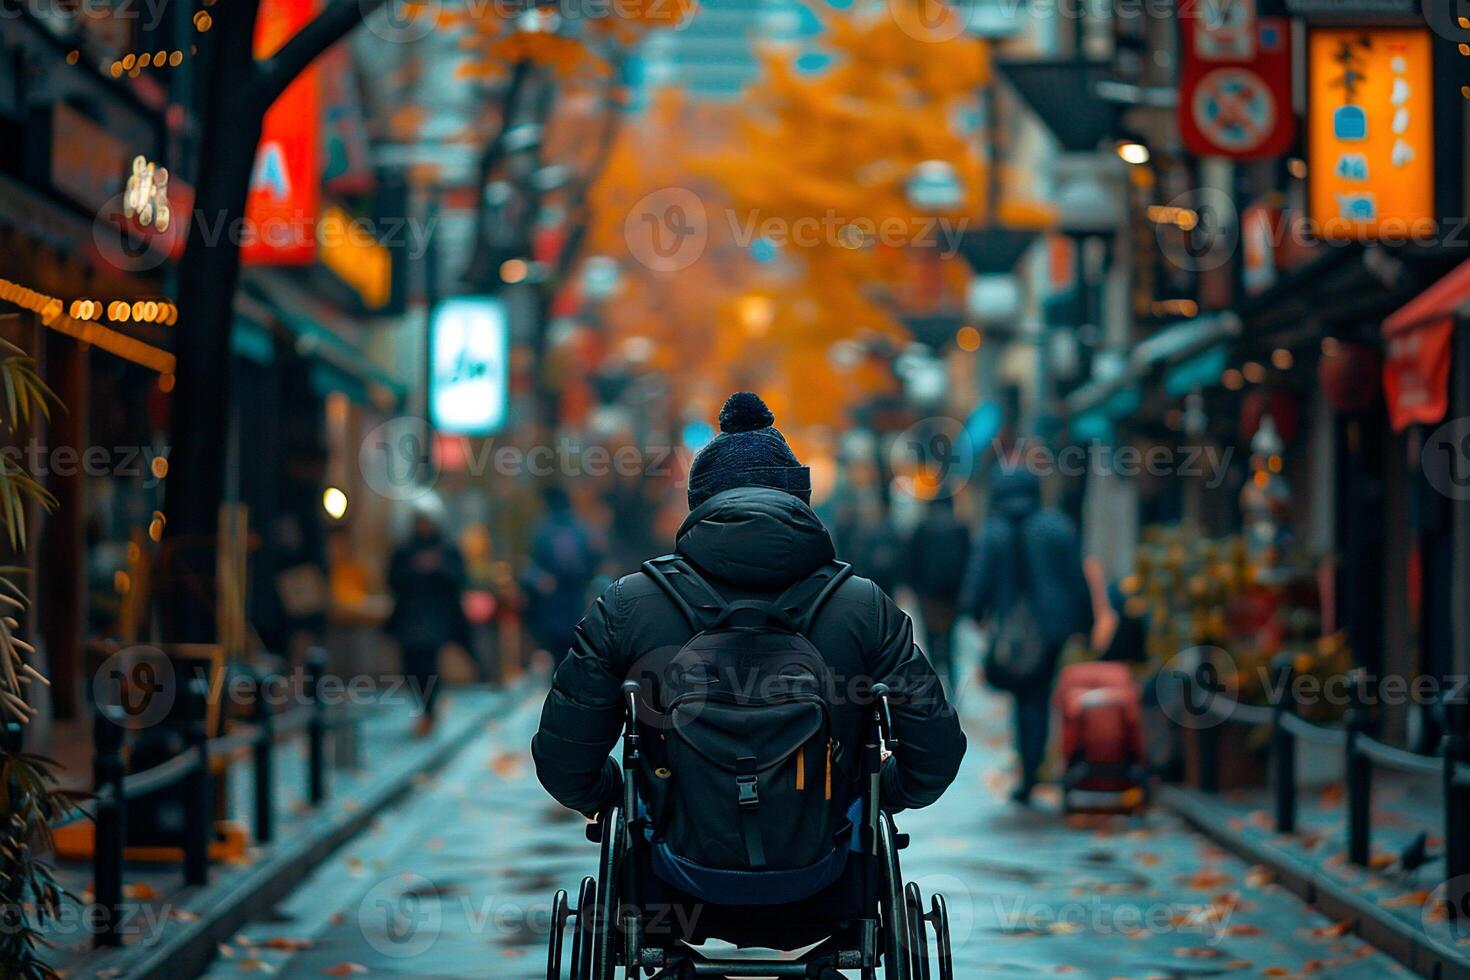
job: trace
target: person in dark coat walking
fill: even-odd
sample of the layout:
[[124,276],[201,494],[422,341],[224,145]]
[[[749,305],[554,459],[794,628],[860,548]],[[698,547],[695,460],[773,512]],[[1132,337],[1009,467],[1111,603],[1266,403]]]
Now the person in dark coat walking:
[[533,532],[528,565],[523,575],[523,589],[528,598],[527,620],[536,643],[558,661],[573,641],[573,630],[586,605],[589,587],[596,575],[600,558],[589,531],[573,511],[570,499],[562,486],[550,485],[543,492],[545,513]]
[[918,599],[931,659],[947,682],[952,696],[956,690],[957,679],[953,653],[960,592],[969,559],[970,547],[970,530],[954,516],[953,497],[942,496],[928,502],[924,516],[905,544],[903,561],[904,579]]
[[461,604],[465,577],[464,562],[458,549],[445,535],[442,528],[442,505],[434,498],[424,498],[417,503],[410,537],[396,548],[390,559],[388,581],[395,602],[392,613],[384,627],[400,646],[403,673],[421,704],[418,733],[426,736],[432,729],[439,685],[438,666],[441,649],[452,641],[470,649],[468,623]]
[[[676,534],[675,551],[727,600],[756,599],[770,601],[835,560],[831,536],[811,509],[809,472],[794,456],[765,404],[753,393],[736,393],[720,413],[721,432],[699,453],[690,469],[688,495],[691,511]],[[636,663],[656,651],[680,647],[691,638],[692,628],[664,590],[641,570],[616,580],[593,604],[576,629],[570,652],[556,671],[531,748],[539,780],[557,801],[590,817],[619,800],[622,772],[610,753],[619,738],[623,716],[621,685]],[[808,635],[844,692],[860,679],[886,683],[896,692],[914,692],[894,699],[893,717],[900,750],[885,761],[881,776],[882,805],[893,811],[932,804],[955,778],[966,744],[956,714],[945,699],[932,667],[914,642],[911,620],[870,579],[848,576],[814,618]],[[869,713],[862,697],[834,697],[832,731],[839,743],[859,747]],[[845,806],[858,795],[858,772],[834,789],[834,803]]]
[[962,589],[962,607],[981,623],[1002,624],[1025,602],[1044,654],[1040,668],[1025,684],[1013,691],[1015,732],[1021,772],[1014,798],[1023,803],[1028,802],[1044,758],[1049,732],[1049,702],[1062,647],[1072,635],[1090,632],[1093,624],[1092,602],[1083,567],[1079,534],[1071,519],[1056,509],[1042,506],[1040,480],[1019,463],[999,466],[991,478],[988,513]]

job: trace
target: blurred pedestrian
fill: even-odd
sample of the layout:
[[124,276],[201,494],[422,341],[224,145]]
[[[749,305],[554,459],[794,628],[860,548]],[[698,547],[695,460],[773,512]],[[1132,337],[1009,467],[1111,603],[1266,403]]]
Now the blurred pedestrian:
[[461,553],[444,532],[444,506],[436,495],[427,494],[415,501],[411,535],[395,549],[390,561],[389,584],[395,603],[385,628],[400,646],[403,674],[418,700],[420,711],[416,732],[423,737],[432,731],[439,684],[439,657],[444,646],[458,642],[468,650],[471,646],[467,621],[462,604],[465,574]]
[[970,555],[970,531],[955,515],[952,496],[942,496],[928,502],[923,517],[905,543],[903,558],[903,577],[918,599],[931,660],[953,696],[958,684],[954,659],[954,638],[960,594]]
[[901,539],[883,500],[877,494],[864,494],[857,505],[855,522],[851,529],[847,544],[850,561],[857,572],[873,581],[885,594],[892,595],[899,583],[903,554]]
[[987,628],[989,639],[985,670],[987,684],[1012,694],[1020,778],[1012,799],[1028,803],[1045,756],[1049,725],[1049,701],[1062,649],[1070,637],[1091,632],[1093,621],[1092,599],[1084,572],[1078,531],[1072,520],[1058,510],[1042,506],[1040,481],[1018,463],[1002,464],[991,478],[988,513],[962,589],[962,607]]
[[548,651],[557,663],[565,656],[573,641],[575,627],[585,608],[589,589],[597,573],[600,560],[591,532],[573,510],[569,496],[560,485],[550,485],[543,492],[544,514],[533,532],[529,561],[522,578],[527,604],[528,625],[538,646]]

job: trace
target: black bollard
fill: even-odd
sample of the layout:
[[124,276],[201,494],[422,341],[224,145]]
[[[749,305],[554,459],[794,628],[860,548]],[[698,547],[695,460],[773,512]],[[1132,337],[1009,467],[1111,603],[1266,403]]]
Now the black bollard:
[[204,885],[208,882],[209,844],[213,834],[213,820],[212,777],[208,744],[209,732],[207,727],[209,686],[205,677],[194,677],[186,685],[186,736],[188,744],[186,751],[194,754],[196,767],[184,780],[184,830],[184,874],[188,885]]
[[[1221,722],[1201,716],[1199,724],[1192,727],[1196,747],[1199,789],[1209,793],[1218,793],[1220,784],[1219,729]],[[1214,692],[1217,684],[1217,669],[1211,660],[1202,660],[1192,674],[1181,674],[1182,695],[1187,705],[1193,705],[1197,690],[1208,700],[1204,701],[1207,710],[1213,707]]]
[[274,805],[274,718],[267,696],[267,686],[275,677],[259,670],[255,675],[255,702],[252,715],[256,728],[256,739],[252,748],[254,768],[254,809],[255,839],[258,844],[268,843],[273,839]]
[[1358,750],[1357,741],[1367,732],[1369,721],[1367,704],[1366,673],[1360,667],[1352,673],[1352,701],[1346,713],[1346,772],[1348,815],[1348,855],[1350,862],[1366,868],[1370,862],[1371,838],[1371,825],[1372,760]]
[[320,648],[313,648],[308,655],[306,667],[306,677],[311,707],[311,711],[307,726],[309,763],[309,801],[312,806],[319,806],[327,797],[326,778],[325,740],[327,727],[326,707],[323,697],[321,681],[326,669],[326,652]]
[[125,713],[117,706],[98,705],[94,719],[93,732],[93,755],[94,788],[98,796],[96,808],[96,828],[93,859],[94,897],[99,911],[95,918],[94,945],[100,947],[120,946],[122,941],[120,931],[127,807],[124,792],[125,765],[123,755]]
[[[1456,776],[1458,769],[1470,767],[1470,707],[1466,704],[1470,695],[1470,685],[1463,681],[1447,694],[1444,704],[1444,733],[1443,737],[1446,887],[1445,899],[1450,917],[1461,920],[1470,918],[1470,832],[1470,784]],[[1467,923],[1459,920],[1458,927],[1463,930]]]
[[1294,671],[1294,658],[1289,654],[1281,654],[1276,659],[1275,664],[1279,695],[1273,707],[1273,723],[1271,741],[1271,750],[1273,765],[1276,828],[1278,833],[1291,833],[1295,831],[1296,811],[1296,740],[1283,723],[1284,717],[1295,709],[1292,690]]

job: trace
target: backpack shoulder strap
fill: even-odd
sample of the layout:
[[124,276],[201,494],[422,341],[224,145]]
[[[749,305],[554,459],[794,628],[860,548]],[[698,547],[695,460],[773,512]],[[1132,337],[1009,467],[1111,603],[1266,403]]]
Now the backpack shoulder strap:
[[725,599],[705,581],[688,561],[677,555],[667,555],[644,562],[640,569],[653,580],[681,612],[695,632],[702,632],[728,605]]
[[807,635],[816,616],[826,602],[854,572],[850,564],[834,560],[818,569],[809,576],[791,586],[776,600],[775,605],[792,616],[800,634]]

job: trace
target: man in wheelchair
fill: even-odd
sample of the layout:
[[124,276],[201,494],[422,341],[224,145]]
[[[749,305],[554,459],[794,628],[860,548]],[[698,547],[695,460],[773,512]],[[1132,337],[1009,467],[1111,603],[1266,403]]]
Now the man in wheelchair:
[[[557,801],[597,821],[588,833],[604,845],[598,880],[586,879],[575,911],[559,893],[548,975],[560,978],[564,923],[573,918],[571,977],[580,980],[649,976],[835,976],[836,968],[892,978],[930,976],[923,936],[930,925],[939,932],[941,976],[950,973],[942,899],[926,912],[914,885],[905,894],[896,854],[905,843],[890,815],[934,803],[957,775],[966,741],[934,671],[914,642],[910,620],[881,589],[836,559],[829,535],[810,507],[810,479],[756,394],[733,394],[720,414],[721,432],[695,458],[688,477],[690,513],[677,534],[676,551],[615,582],[590,608],[552,682],[532,749],[540,782]],[[734,946],[779,951],[757,962]],[[622,736],[621,762],[610,755]],[[710,939],[729,944],[713,954]]]

